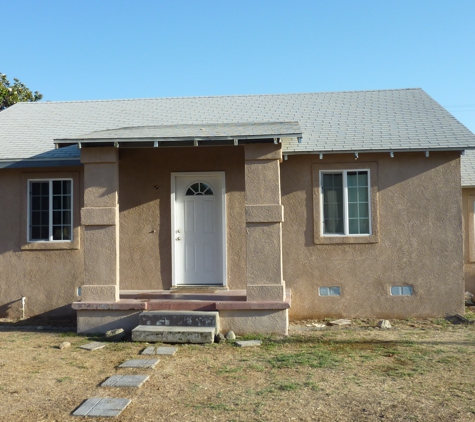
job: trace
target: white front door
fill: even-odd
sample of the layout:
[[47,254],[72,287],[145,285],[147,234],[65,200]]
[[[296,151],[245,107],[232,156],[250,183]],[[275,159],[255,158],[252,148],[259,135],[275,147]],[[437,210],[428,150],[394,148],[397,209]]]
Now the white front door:
[[225,196],[224,173],[218,172],[211,173],[172,173],[172,214],[173,218],[172,233],[173,285],[225,285]]

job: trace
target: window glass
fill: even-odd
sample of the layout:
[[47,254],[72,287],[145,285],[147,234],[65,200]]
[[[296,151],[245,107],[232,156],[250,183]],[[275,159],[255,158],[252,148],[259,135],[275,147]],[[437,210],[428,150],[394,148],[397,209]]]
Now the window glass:
[[370,235],[370,214],[369,191],[369,174],[368,170],[354,171],[326,172],[322,174],[323,226],[323,234],[347,235],[362,234]]
[[195,182],[197,183],[194,183],[188,188],[186,192],[186,196],[205,195],[214,195],[214,193],[212,189],[208,184],[200,182]]
[[46,181],[29,181],[29,188],[30,195],[29,206],[29,241],[51,241],[72,240],[72,199],[71,201],[72,184],[72,180],[48,180]]
[[413,293],[413,288],[410,286],[391,286],[391,295],[396,296],[411,296]]
[[338,286],[326,286],[324,287],[319,287],[319,295],[322,296],[340,296],[340,287]]
[[324,234],[343,234],[343,179],[341,173],[333,173],[331,174],[323,174],[323,196],[324,218]]

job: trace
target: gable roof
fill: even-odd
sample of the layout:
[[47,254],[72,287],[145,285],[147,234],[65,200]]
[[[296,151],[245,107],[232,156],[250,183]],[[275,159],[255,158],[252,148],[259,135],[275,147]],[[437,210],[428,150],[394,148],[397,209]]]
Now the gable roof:
[[302,132],[301,143],[295,138],[284,139],[283,154],[322,153],[378,151],[441,150],[475,148],[475,136],[421,89],[394,90],[264,95],[222,96],[94,101],[19,103],[0,113],[0,161],[37,160],[77,160],[79,152],[76,146],[54,149],[54,139],[77,138],[92,132],[112,130],[128,127],[184,125],[298,122]]

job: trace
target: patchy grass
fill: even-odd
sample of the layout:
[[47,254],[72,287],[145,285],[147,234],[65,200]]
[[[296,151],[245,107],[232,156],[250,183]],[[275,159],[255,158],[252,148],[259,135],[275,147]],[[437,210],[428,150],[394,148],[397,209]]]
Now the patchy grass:
[[[374,321],[362,320],[349,329],[307,330],[291,331],[292,335],[284,338],[259,336],[263,343],[261,347],[240,349],[229,342],[205,346],[181,345],[173,358],[162,357],[155,370],[146,372],[151,378],[139,389],[116,389],[99,386],[110,375],[144,373],[144,370],[125,370],[117,366],[125,360],[136,357],[145,345],[131,342],[107,343],[106,347],[92,352],[80,349],[80,345],[100,339],[80,337],[72,333],[0,332],[1,357],[0,386],[0,420],[43,421],[77,421],[70,413],[86,399],[95,396],[132,398],[132,403],[117,420],[122,421],[170,421],[284,421],[295,420],[348,421],[367,420],[462,421],[475,420],[475,380],[469,373],[475,365],[475,326],[470,324],[451,325],[446,319],[428,321],[395,321],[393,330],[378,330],[371,327]],[[56,347],[67,338],[72,347],[61,350]]]

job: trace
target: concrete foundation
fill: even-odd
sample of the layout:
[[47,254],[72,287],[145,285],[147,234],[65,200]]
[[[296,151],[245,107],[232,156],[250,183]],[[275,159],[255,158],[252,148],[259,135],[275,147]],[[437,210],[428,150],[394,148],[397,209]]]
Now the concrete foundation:
[[271,335],[269,334],[284,335],[288,335],[288,309],[283,310],[224,310],[220,311],[220,317],[221,331],[224,333],[231,330],[237,335],[254,334]]
[[139,324],[139,320],[140,310],[77,310],[77,332],[80,334],[103,334],[108,331],[113,329],[122,328],[127,332],[129,332]]

